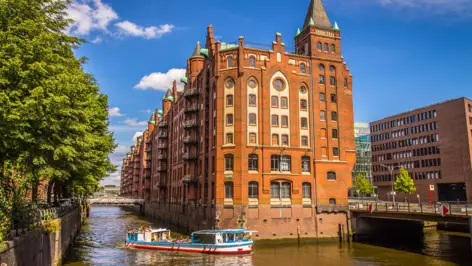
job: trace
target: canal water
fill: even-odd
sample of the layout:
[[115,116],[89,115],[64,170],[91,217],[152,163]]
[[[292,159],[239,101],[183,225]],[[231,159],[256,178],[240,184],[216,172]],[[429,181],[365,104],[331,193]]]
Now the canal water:
[[[96,207],[91,209],[90,216],[76,240],[75,245],[65,262],[65,266],[104,265],[122,266],[129,265],[212,265],[218,266],[233,265],[243,266],[248,265],[274,266],[311,265],[323,266],[362,265],[411,265],[415,266],[430,265],[472,265],[472,255],[469,235],[459,233],[449,233],[438,231],[428,231],[421,235],[402,239],[397,239],[390,236],[378,236],[374,239],[363,240],[364,243],[340,244],[336,241],[330,240],[311,241],[298,247],[297,243],[292,241],[287,242],[271,241],[255,244],[252,255],[230,256],[175,252],[128,249],[123,247],[126,229],[146,225],[159,226],[142,217],[138,216],[134,213],[118,207]],[[172,235],[174,239],[178,234],[173,232]]]

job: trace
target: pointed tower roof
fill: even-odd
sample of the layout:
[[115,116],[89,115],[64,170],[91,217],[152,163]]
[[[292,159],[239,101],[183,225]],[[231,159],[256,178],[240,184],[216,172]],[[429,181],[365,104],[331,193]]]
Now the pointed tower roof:
[[192,54],[191,58],[196,57],[204,57],[200,55],[201,45],[200,47],[200,42],[198,41],[194,50]]
[[333,30],[338,31],[340,31],[339,27],[337,23],[338,22],[335,22],[333,28]]
[[323,5],[322,0],[311,0],[307,13],[303,27],[304,29],[309,26],[311,21],[315,24],[313,25],[315,26],[332,29],[332,25],[327,14]]
[[301,32],[299,28],[298,27],[296,34],[297,37]]
[[155,116],[155,112],[153,112],[148,122],[149,123],[155,125],[156,125]]
[[172,96],[172,93],[170,89],[168,89],[164,97],[164,99],[169,98],[167,97]]

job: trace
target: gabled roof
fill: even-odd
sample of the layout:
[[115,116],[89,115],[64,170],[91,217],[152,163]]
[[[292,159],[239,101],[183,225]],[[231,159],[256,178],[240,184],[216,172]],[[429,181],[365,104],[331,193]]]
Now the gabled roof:
[[332,28],[332,25],[323,5],[322,0],[311,0],[306,16],[305,21],[303,26],[304,30],[305,28],[310,26],[310,21],[311,19],[314,24],[314,26],[316,26],[324,28]]

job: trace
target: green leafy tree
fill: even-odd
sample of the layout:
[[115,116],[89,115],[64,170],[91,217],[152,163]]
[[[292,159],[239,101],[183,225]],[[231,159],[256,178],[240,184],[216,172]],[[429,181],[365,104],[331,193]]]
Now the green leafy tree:
[[414,183],[414,181],[409,175],[408,171],[406,170],[402,167],[399,174],[396,178],[396,180],[394,183],[394,187],[395,191],[402,192],[405,194],[405,203],[407,200],[407,195],[409,195],[415,192],[416,191],[416,187]]
[[365,178],[365,176],[360,173],[359,173],[356,175],[354,188],[364,195],[368,194],[372,194],[374,189],[373,185]]

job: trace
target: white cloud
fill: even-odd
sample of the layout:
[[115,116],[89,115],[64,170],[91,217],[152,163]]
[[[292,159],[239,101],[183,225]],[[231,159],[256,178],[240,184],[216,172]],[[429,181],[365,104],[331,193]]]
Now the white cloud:
[[102,38],[98,36],[93,40],[91,42],[94,44],[100,44],[102,42]]
[[174,27],[173,25],[167,24],[157,26],[143,27],[131,22],[126,20],[115,24],[118,29],[120,34],[127,36],[142,37],[146,39],[153,39],[162,37],[165,33],[170,33]]
[[118,20],[119,16],[109,5],[102,3],[102,0],[94,0],[90,1],[84,0],[77,0],[72,2],[67,9],[67,17],[74,20],[74,22],[70,27],[68,32],[79,35],[87,35],[93,30],[99,30],[104,32],[108,32],[107,28],[111,21]]
[[453,14],[467,16],[471,16],[472,8],[472,0],[374,0],[372,1],[377,2],[384,6],[403,9],[407,10],[407,9],[419,11],[426,11],[430,13],[443,14]]
[[113,107],[108,109],[108,115],[111,117],[120,117],[125,115],[120,113],[120,108],[116,107]]
[[[179,81],[181,77],[185,77],[186,69],[177,69],[173,68],[175,69],[170,69],[167,73],[155,72],[143,77],[140,81],[134,88],[144,90],[149,89],[165,91],[169,88],[171,88],[174,80]],[[183,84],[179,82],[177,84],[179,90],[183,90]]]
[[133,136],[132,140],[134,144],[136,142],[137,138],[143,135],[143,132],[136,132]]
[[149,123],[146,121],[137,121],[137,119],[133,119],[135,118],[131,119],[125,119],[124,122],[126,125],[134,127],[145,126]]
[[153,111],[150,109],[145,109],[147,110],[143,110],[141,111],[149,114]]

